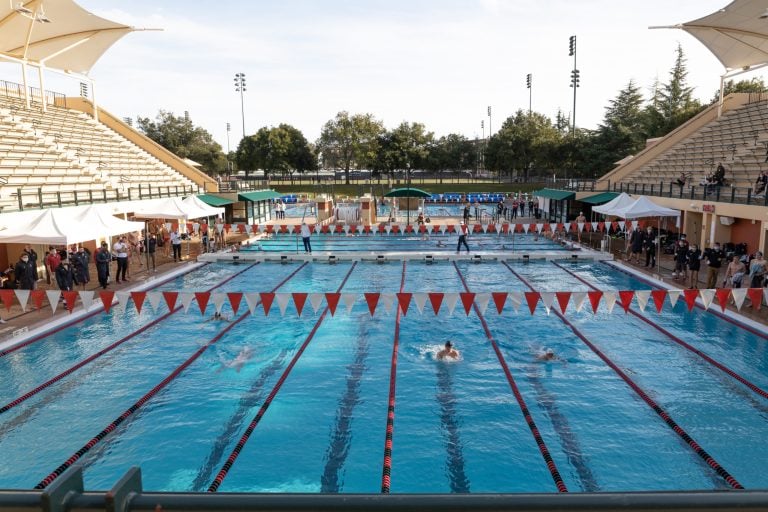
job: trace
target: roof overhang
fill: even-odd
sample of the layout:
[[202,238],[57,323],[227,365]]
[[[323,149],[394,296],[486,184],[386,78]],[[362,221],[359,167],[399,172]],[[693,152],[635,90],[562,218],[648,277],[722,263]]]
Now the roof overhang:
[[81,7],[72,0],[33,0],[21,1],[11,0],[8,4],[0,3],[0,58],[81,74],[87,74],[100,57],[117,41],[129,32],[141,30],[96,16]]
[[765,0],[735,0],[725,7],[707,16],[689,22],[670,26],[649,28],[676,28],[686,31],[696,38],[711,51],[727,70],[745,70],[768,63],[768,5]]

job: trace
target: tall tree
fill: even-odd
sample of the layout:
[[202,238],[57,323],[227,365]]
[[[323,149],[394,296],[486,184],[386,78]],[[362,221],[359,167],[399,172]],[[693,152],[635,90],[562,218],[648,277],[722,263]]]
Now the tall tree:
[[247,177],[251,171],[261,169],[267,176],[275,172],[284,173],[295,170],[301,172],[315,169],[316,159],[313,152],[302,133],[291,125],[282,124],[277,127],[262,127],[256,134],[246,137],[240,142],[236,154],[236,160],[240,169],[244,169]]
[[650,136],[663,136],[690,119],[700,112],[701,108],[700,102],[693,97],[693,88],[687,85],[687,72],[686,59],[681,45],[677,44],[675,63],[670,71],[669,82],[661,85],[657,90],[647,110],[647,129]]
[[617,161],[640,150],[645,145],[645,118],[642,110],[643,98],[639,88],[631,79],[626,87],[619,92],[616,98],[610,100],[609,105],[606,109],[604,120],[599,126],[594,141],[597,151],[594,151],[593,167],[603,172],[609,171]]
[[349,184],[349,171],[354,166],[360,168],[372,165],[377,155],[377,147],[380,135],[385,131],[382,123],[374,118],[372,114],[357,114],[350,116],[348,112],[344,111],[338,113],[334,119],[330,120],[323,126],[317,145],[318,150],[322,152],[325,166],[343,168],[345,172],[345,182]]
[[562,139],[562,135],[552,123],[548,117],[536,112],[529,113],[519,109],[514,115],[506,119],[497,133],[492,136],[485,152],[485,161],[488,168],[495,172],[510,174],[516,173],[527,180],[531,169],[545,170],[556,164],[552,160],[553,150]]
[[137,128],[148,137],[176,155],[183,158],[187,158],[201,164],[203,170],[208,173],[225,172],[227,168],[227,161],[220,145],[214,141],[210,133],[203,128],[195,126],[188,116],[177,116],[168,111],[160,110],[155,119],[137,117]]

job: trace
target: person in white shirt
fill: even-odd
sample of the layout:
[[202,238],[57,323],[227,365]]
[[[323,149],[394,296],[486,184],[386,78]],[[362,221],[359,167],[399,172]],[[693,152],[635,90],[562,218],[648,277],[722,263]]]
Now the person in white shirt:
[[173,252],[173,256],[174,262],[178,261],[181,261],[182,257],[181,256],[181,238],[177,228],[172,231],[170,235]]
[[120,237],[117,243],[113,244],[113,251],[115,254],[117,260],[116,283],[120,283],[121,281],[128,281],[126,275],[128,268],[128,262],[129,248],[124,237]]
[[305,251],[305,253],[312,253],[311,245],[310,240],[311,233],[309,228],[306,222],[302,222],[300,230]]
[[470,250],[466,240],[469,230],[465,221],[462,221],[459,227],[458,235],[459,235],[457,247],[456,252],[458,255],[463,244],[468,254]]

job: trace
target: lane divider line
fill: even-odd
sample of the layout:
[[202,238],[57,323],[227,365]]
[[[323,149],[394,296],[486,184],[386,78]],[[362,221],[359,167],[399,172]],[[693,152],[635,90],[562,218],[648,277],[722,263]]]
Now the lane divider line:
[[[250,315],[249,310],[237,319],[233,321],[214,337],[196,351],[170,374],[112,422],[72,455],[63,463],[36,485],[34,489],[44,489],[65,471],[93,448],[97,444],[111,433],[137,410],[164,388],[184,370],[202,355],[207,349],[218,341],[230,330]],[[305,262],[290,274],[273,289],[273,291],[278,289],[308,264]]]
[[[595,345],[572,323],[555,308],[551,308],[553,312],[599,357],[644,401],[648,404],[681,439],[721,477],[734,489],[745,489],[742,485],[706,451],[680,426],[676,423],[669,413],[660,406],[636,383]],[[505,262],[501,262],[514,275],[530,289],[535,290],[528,281]]]
[[[768,335],[766,332],[758,330],[729,316],[722,313],[714,308],[704,308],[698,300],[694,303],[697,308],[712,314],[731,324],[736,326],[764,339],[768,341]],[[656,284],[643,276],[634,274],[621,266],[609,261],[603,261],[601,262],[629,276],[647,284],[657,289],[665,289]]]
[[[301,346],[283,372],[261,407],[234,448],[226,461],[208,488],[207,492],[211,493],[216,492],[229,472],[253,432],[258,425],[287,378],[319,328],[329,311],[329,307],[327,305],[313,327],[313,328]],[[340,293],[358,263],[354,262],[345,276],[336,293]]]
[[[385,434],[384,455],[382,473],[381,493],[390,494],[391,484],[392,451],[393,443],[394,424],[396,393],[396,381],[401,317],[402,313],[402,309],[398,304],[395,321],[395,328],[390,369],[390,375],[387,417]],[[400,293],[403,293],[406,275],[406,266],[407,262],[403,259],[400,289]]]
[[[0,358],[12,353],[47,337],[86,320],[98,314],[102,313],[104,307],[102,307],[77,318],[67,322],[51,330],[38,334],[23,342],[4,350],[0,350]],[[211,264],[207,262],[202,265],[190,269],[183,273],[167,279],[161,279],[145,290],[152,290],[171,280]]]
[[[13,400],[0,408],[0,415],[15,407],[91,362],[119,347],[119,346],[171,316],[182,309],[182,305],[174,309],[151,321],[137,330],[95,353],[24,394]],[[207,290],[208,293],[220,287],[255,266],[257,264],[253,264],[234,274],[215,286]]]
[[[537,426],[510,370],[499,347],[494,338],[483,315],[476,304],[473,304],[474,310],[480,320],[486,335],[492,346],[514,395],[523,414],[525,420],[534,437],[536,443],[543,458],[559,492],[564,493],[569,492]],[[455,262],[453,262],[455,268],[463,285],[466,292],[470,294],[470,290],[463,275]]]
[[[661,326],[630,308],[629,307],[628,312],[665,335],[671,340],[695,354],[751,390],[764,398],[768,398],[768,392],[767,392],[729,368],[683,340]],[[581,277],[556,262],[551,262],[593,290],[598,290],[593,285]]]

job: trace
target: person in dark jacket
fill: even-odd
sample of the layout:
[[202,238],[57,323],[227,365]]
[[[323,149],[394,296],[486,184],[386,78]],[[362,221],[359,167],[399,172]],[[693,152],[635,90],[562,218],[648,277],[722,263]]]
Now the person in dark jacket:
[[23,252],[29,256],[29,260],[32,265],[33,271],[34,280],[37,281],[39,279],[37,266],[38,256],[36,252],[29,244],[26,244]]
[[[156,272],[156,265],[155,258],[157,243],[157,239],[154,234],[150,234],[150,236],[147,242],[148,268],[150,264],[153,272]],[[207,230],[203,236],[205,241],[205,245],[207,245]],[[204,247],[203,252],[207,252]]]
[[23,252],[18,262],[16,263],[14,272],[17,285],[19,289],[30,290],[34,289],[35,283],[36,282],[34,265],[31,261],[30,256],[27,252]]
[[635,261],[633,262],[640,263],[640,255],[642,252],[644,239],[644,235],[642,231],[637,227],[635,227],[629,236],[630,252],[628,260],[630,262]]
[[90,260],[90,254],[82,245],[74,255],[73,260],[75,283],[84,287],[90,280],[89,268]]
[[98,279],[99,282],[103,289],[107,288],[109,281],[109,268],[112,257],[107,247],[107,243],[102,241],[101,248],[96,253],[95,257]]
[[73,290],[74,284],[74,272],[68,260],[62,260],[56,270],[56,281],[60,290],[65,291],[69,291]]
[[656,247],[655,240],[656,238],[652,227],[648,225],[646,232],[644,233],[643,244],[646,256],[645,261],[645,267],[650,267],[652,268],[656,266]]

